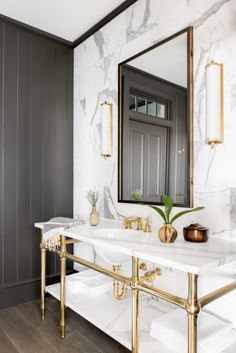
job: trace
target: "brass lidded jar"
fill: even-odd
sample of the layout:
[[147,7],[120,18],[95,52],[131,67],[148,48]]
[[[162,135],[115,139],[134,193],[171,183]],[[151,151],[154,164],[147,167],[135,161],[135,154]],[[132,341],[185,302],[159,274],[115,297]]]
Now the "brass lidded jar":
[[183,233],[184,237],[185,240],[191,242],[196,242],[198,243],[207,242],[209,237],[208,234],[208,228],[205,227],[200,224],[196,223],[195,224],[191,224],[183,229]]

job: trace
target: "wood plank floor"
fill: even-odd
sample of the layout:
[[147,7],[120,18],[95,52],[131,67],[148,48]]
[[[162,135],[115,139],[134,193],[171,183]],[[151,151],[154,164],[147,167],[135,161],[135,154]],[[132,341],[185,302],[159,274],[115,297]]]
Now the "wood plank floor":
[[14,307],[5,309],[0,311],[0,353],[112,353],[126,353],[131,352],[125,348],[81,317],[69,309],[67,309],[67,331],[65,340],[61,340],[59,333],[59,303],[53,297],[47,297],[47,304],[46,320],[43,323],[40,319],[39,306],[39,301],[22,304]]

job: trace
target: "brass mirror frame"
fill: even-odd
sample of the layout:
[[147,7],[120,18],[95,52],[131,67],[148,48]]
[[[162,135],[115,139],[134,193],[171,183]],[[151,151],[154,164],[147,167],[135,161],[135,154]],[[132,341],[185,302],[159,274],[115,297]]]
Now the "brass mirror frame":
[[[133,200],[122,200],[123,189],[122,191],[123,186],[122,165],[123,165],[122,134],[123,117],[122,100],[121,94],[122,90],[121,67],[123,65],[153,49],[154,49],[175,38],[182,34],[187,33],[187,98],[187,114],[188,136],[188,142],[189,152],[188,159],[189,171],[188,186],[189,204],[184,206],[180,204],[175,203],[174,206],[186,208],[193,207],[193,148],[194,150],[193,141],[193,100],[194,96],[193,75],[193,27],[190,26],[172,35],[150,47],[129,58],[122,62],[118,64],[118,203],[126,203],[137,204],[137,201]],[[163,205],[163,203],[157,202],[152,202],[153,205]],[[142,201],[142,204],[150,204],[150,202]]]

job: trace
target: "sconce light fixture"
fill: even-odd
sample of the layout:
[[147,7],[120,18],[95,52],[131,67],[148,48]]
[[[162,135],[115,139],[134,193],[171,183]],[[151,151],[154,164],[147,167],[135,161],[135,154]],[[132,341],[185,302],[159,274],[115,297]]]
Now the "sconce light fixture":
[[112,104],[105,101],[105,102],[101,104],[101,118],[102,134],[101,139],[102,137],[101,150],[101,155],[106,158],[112,156],[113,140],[113,123]]
[[215,146],[215,144],[223,143],[224,135],[223,107],[223,65],[212,61],[206,65],[206,131],[207,143],[213,147]]

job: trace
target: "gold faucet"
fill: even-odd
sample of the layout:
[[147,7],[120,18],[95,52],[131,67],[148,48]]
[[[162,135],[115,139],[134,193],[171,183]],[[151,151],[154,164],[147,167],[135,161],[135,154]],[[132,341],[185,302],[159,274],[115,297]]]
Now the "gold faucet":
[[127,229],[132,229],[132,223],[137,223],[136,231],[137,230],[142,230],[142,218],[140,217],[129,217],[124,219],[124,228]]
[[141,276],[140,279],[141,282],[153,282],[155,280],[156,276],[160,276],[162,275],[162,271],[161,268],[156,268],[152,271],[148,271],[143,275],[145,276]]
[[147,233],[151,233],[152,231],[151,225],[151,221],[149,220],[147,220],[144,222],[143,231]]

